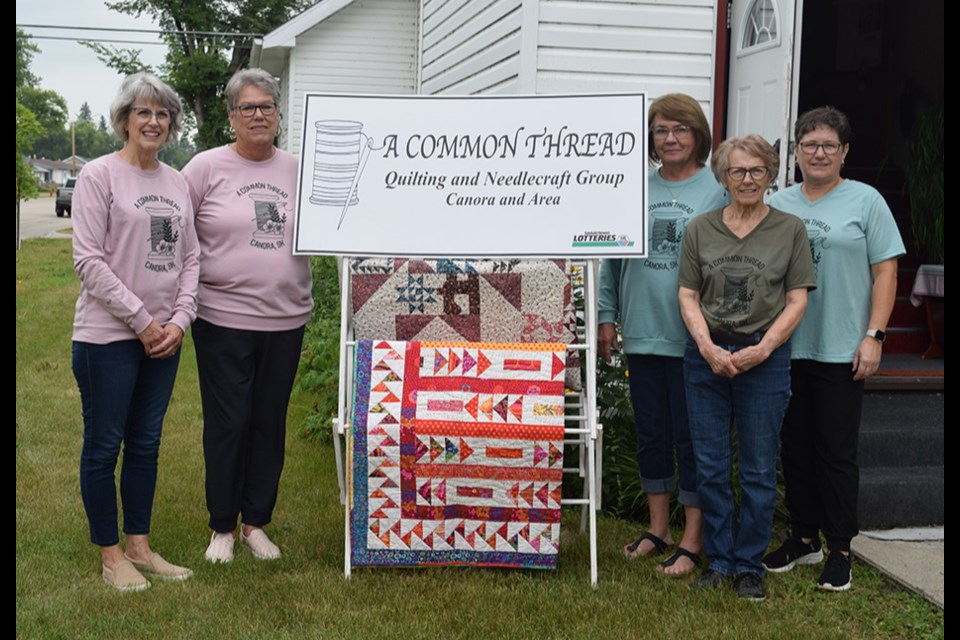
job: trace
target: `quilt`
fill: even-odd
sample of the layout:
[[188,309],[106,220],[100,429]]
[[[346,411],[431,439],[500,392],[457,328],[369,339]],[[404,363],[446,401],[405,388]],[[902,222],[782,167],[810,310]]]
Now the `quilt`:
[[362,340],[356,345],[355,388],[351,444],[351,505],[350,528],[352,564],[362,566],[478,565],[523,568],[555,568],[558,557],[563,446],[565,345],[559,344],[512,344],[378,341]]
[[[571,283],[571,265],[569,260],[481,259],[477,260],[372,258],[357,258],[350,261],[352,308],[356,339],[521,343],[539,342],[572,344],[576,339],[576,312]],[[580,356],[576,350],[567,355],[566,384],[570,389],[581,390]]]

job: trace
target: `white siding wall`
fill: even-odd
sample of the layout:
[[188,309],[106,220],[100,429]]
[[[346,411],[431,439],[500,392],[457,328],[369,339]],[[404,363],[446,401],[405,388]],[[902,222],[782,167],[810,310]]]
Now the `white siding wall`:
[[284,143],[288,151],[298,154],[303,114],[303,93],[309,91],[399,94],[416,93],[416,74],[418,27],[418,0],[357,0],[298,37],[284,71],[295,79],[293,108],[287,111],[286,123],[290,130]]
[[280,104],[281,112],[284,116],[283,125],[280,132],[279,141],[280,148],[290,150],[291,145],[289,141],[293,140],[290,129],[293,128],[293,119],[289,116],[292,112],[290,105],[292,103],[293,89],[290,84],[290,66],[289,61],[284,66],[280,76]]
[[665,93],[677,91],[689,94],[702,104],[709,120],[712,116],[713,82],[717,10],[715,0],[540,0],[536,84],[536,93],[644,91],[652,98]]
[[421,71],[420,94],[440,94],[517,93],[520,70],[521,27],[523,15],[521,10],[522,0],[423,0],[422,14]]

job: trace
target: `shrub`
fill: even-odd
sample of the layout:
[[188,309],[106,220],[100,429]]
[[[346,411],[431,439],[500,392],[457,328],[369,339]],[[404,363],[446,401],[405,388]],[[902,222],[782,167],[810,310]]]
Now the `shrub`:
[[310,322],[307,324],[296,390],[312,398],[303,426],[303,433],[306,437],[326,442],[331,438],[331,419],[336,415],[337,407],[340,342],[340,295],[337,262],[334,257],[323,256],[311,258],[313,281],[313,293],[315,304]]

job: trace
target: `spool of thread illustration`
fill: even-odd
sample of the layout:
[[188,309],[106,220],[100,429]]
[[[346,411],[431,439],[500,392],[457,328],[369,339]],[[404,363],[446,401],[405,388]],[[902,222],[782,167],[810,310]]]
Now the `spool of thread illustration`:
[[168,258],[172,259],[175,252],[175,247],[179,234],[173,225],[181,218],[173,216],[174,211],[173,207],[159,206],[148,206],[144,209],[150,216],[150,238],[151,250],[147,256],[153,259]]
[[254,201],[255,217],[257,229],[253,236],[258,237],[271,237],[282,236],[284,231],[285,216],[279,210],[277,204],[280,198],[277,194],[260,192],[252,192],[247,195]]
[[745,315],[749,312],[751,299],[748,288],[749,280],[755,269],[750,266],[728,264],[721,267],[720,271],[724,274],[724,282],[723,307],[726,312]]
[[676,258],[679,254],[680,245],[682,240],[682,219],[684,214],[677,212],[653,212],[652,217],[652,227],[650,233],[650,245],[649,258]]
[[313,178],[310,202],[317,205],[342,207],[338,228],[339,230],[348,208],[359,203],[359,196],[357,186],[370,151],[372,147],[372,139],[362,132],[363,123],[349,120],[322,120],[314,123],[316,131]]

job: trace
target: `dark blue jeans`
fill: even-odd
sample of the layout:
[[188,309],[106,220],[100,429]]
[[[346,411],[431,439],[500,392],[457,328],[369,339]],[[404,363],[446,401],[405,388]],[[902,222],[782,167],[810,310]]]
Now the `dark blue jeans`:
[[[731,379],[715,375],[692,341],[687,347],[684,361],[690,426],[698,473],[698,487],[704,523],[704,543],[711,569],[728,576],[751,572],[763,575],[761,559],[769,543],[777,493],[776,467],[782,421],[790,396],[790,348],[788,343],[777,349],[765,362]],[[732,481],[733,459],[732,435],[735,426],[739,457],[738,479],[741,491],[739,519],[735,509]],[[745,347],[720,345],[732,352]]]
[[628,354],[629,381],[638,445],[637,457],[642,489],[649,494],[673,493],[676,488],[676,476],[679,471],[679,503],[691,507],[699,507],[695,460],[689,430],[683,370],[683,358],[665,356]]
[[101,345],[79,342],[73,342],[73,370],[81,396],[84,429],[80,468],[80,489],[90,528],[91,541],[101,547],[119,544],[115,470],[122,443],[124,454],[120,477],[120,492],[123,511],[123,531],[128,534],[149,534],[157,473],[157,463],[163,420],[174,385],[180,352],[168,359],[158,360],[147,357],[139,339]]

